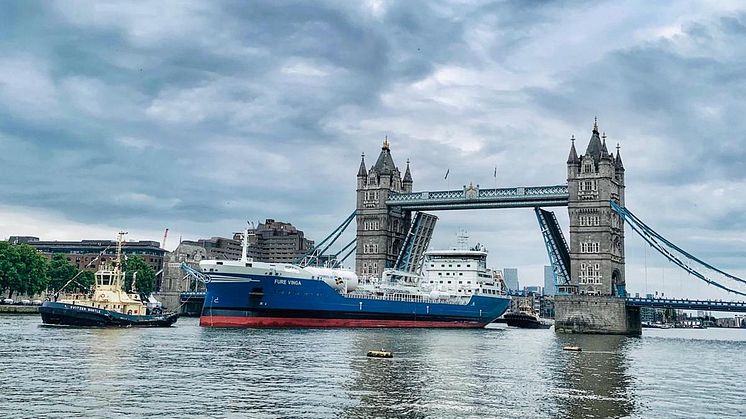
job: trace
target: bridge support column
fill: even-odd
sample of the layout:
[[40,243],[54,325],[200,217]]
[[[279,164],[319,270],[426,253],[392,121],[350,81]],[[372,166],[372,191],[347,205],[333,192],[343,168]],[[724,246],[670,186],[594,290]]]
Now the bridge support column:
[[556,295],[555,300],[555,333],[607,334],[640,336],[642,332],[639,307],[627,306],[624,298],[612,296],[580,295]]

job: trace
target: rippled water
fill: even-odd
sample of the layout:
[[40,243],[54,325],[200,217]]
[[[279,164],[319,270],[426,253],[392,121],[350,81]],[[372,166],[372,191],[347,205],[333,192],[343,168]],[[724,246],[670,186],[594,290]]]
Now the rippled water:
[[[37,316],[0,316],[0,417],[94,416],[235,417],[460,417],[746,417],[746,330],[720,329],[696,330],[645,330],[642,338],[555,335],[553,330],[368,330],[239,330],[199,328],[196,319],[182,318],[173,329],[74,329],[42,327]],[[366,359],[366,351],[383,347],[396,353],[394,359]],[[581,345],[583,353],[563,352],[563,345]]]

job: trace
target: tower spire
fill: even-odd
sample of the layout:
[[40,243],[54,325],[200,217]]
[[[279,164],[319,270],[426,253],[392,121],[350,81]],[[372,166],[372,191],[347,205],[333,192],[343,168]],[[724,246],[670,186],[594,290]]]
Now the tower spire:
[[603,147],[598,130],[597,117],[594,117],[594,123],[591,137],[588,146],[584,155],[591,156],[594,160],[597,165],[603,154]]
[[605,131],[602,135],[601,157],[603,159],[611,159],[612,155],[608,152],[608,149],[606,143],[606,135]]
[[365,158],[365,153],[362,153],[361,156],[361,161],[359,169],[357,176],[359,177],[363,177],[367,176],[367,171],[365,165],[364,156]]
[[620,146],[618,142],[616,147],[617,151],[615,161],[615,165],[616,169],[620,171],[625,171],[622,160],[620,153]]
[[574,135],[572,135],[571,140],[571,147],[567,162],[569,164],[576,164],[580,162],[575,146],[575,140]]
[[403,180],[404,183],[411,183],[413,182],[410,170],[410,161],[408,158],[406,164],[406,169],[405,174]]

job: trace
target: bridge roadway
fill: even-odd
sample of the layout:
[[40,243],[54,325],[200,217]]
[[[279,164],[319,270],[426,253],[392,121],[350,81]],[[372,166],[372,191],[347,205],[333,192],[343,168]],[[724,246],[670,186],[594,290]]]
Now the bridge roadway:
[[567,206],[569,199],[568,185],[518,187],[490,189],[481,189],[477,186],[470,185],[461,190],[439,191],[427,191],[407,193],[392,193],[385,203],[391,207],[399,207],[403,209],[420,211],[429,210],[450,210],[500,208],[525,208],[563,206]]
[[683,299],[653,298],[628,297],[625,302],[629,306],[659,308],[665,308],[689,310],[714,311],[739,312],[746,313],[746,302],[742,301],[695,300]]

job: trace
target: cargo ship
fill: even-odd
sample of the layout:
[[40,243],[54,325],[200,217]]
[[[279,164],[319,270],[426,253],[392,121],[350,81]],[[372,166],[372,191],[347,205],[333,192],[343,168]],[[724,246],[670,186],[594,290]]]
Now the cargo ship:
[[[118,234],[116,258],[109,265],[98,270],[95,274],[95,282],[88,293],[71,293],[55,296],[53,301],[45,301],[39,309],[43,323],[47,325],[77,326],[90,327],[167,327],[175,323],[178,318],[178,313],[163,313],[160,307],[149,308],[147,299],[135,292],[128,293],[124,289],[124,282],[125,274],[122,270],[122,246],[124,233]],[[72,278],[62,289],[71,283],[76,278]]]
[[[409,328],[482,328],[503,314],[511,302],[492,275],[476,276],[467,285],[463,279],[460,287],[445,287],[430,281],[427,276],[390,270],[385,272],[382,278],[360,278],[351,270],[289,264],[256,262],[246,257],[246,244],[245,240],[242,260],[202,260],[199,269],[206,279],[205,301],[200,318],[200,325],[207,327],[351,327],[378,328],[394,327]],[[476,255],[463,254],[455,255],[461,262],[452,264],[468,264],[475,272],[486,269],[482,262],[487,253]],[[456,285],[459,275],[454,275],[449,285]]]

